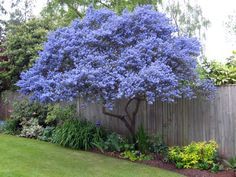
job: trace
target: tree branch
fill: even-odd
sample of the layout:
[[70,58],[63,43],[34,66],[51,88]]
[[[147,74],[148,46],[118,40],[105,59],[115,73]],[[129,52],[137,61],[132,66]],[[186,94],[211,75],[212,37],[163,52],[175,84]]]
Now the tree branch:
[[113,117],[117,118],[123,122],[133,136],[134,132],[133,129],[131,125],[125,118],[125,116],[120,115],[112,113],[107,111],[105,107],[103,106],[102,110],[103,108],[103,114]]
[[109,5],[106,4],[100,0],[97,1],[97,2],[104,6],[108,8],[110,8]]
[[130,98],[132,99],[129,99],[125,107],[125,112],[130,120],[131,122],[133,118],[132,117],[129,113],[128,108],[129,106],[135,98]]
[[79,12],[74,6],[69,3],[66,3],[67,6],[71,9],[81,18],[83,17],[82,13]]

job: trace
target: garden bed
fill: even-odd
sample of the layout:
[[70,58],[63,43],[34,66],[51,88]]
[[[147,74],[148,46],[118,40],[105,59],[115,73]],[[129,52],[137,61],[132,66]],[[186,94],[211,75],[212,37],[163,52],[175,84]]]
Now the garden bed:
[[[165,162],[163,160],[160,156],[154,156],[154,158],[153,160],[137,161],[135,162],[138,163],[145,164],[151,166],[160,168],[164,169],[178,173],[182,174],[188,177],[236,177],[236,173],[232,170],[226,170],[215,173],[205,170],[193,169],[177,169],[173,163]],[[121,159],[123,159],[118,152],[105,152],[103,153],[98,150],[91,150],[91,152],[93,152]]]

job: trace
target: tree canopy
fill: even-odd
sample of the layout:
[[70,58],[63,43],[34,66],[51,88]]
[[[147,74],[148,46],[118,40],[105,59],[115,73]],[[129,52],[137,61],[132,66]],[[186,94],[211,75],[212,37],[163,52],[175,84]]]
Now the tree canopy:
[[[144,6],[138,7],[132,12],[125,11],[120,16],[108,9],[103,9],[97,10],[89,8],[84,18],[75,20],[69,27],[60,28],[50,34],[44,48],[34,66],[27,71],[21,74],[21,79],[17,84],[20,88],[21,93],[29,94],[33,100],[39,100],[42,102],[54,102],[75,99],[73,98],[82,97],[90,101],[102,101],[104,105],[103,113],[122,119],[132,134],[134,134],[135,120],[140,101],[145,100],[149,103],[155,102],[156,97],[163,101],[172,101],[183,96],[189,98],[195,97],[199,90],[207,96],[215,87],[208,81],[204,82],[199,79],[196,69],[197,65],[196,57],[200,54],[200,45],[197,39],[193,38],[183,37],[176,35],[177,28],[172,26],[169,19],[163,14],[152,9],[152,6]],[[131,114],[127,112],[126,116],[115,115],[106,111],[106,108],[113,106],[114,100],[125,98],[130,99],[125,108],[134,100],[138,101],[135,111]]]
[[[46,38],[48,31],[53,30],[52,23],[51,23],[45,19],[44,20],[38,19],[32,19],[24,23],[8,25],[5,40],[1,46],[2,50],[0,50],[0,66],[0,70],[5,71],[0,73],[0,91],[8,89],[15,89],[15,84],[18,80],[21,72],[30,68],[35,61],[38,56],[38,51],[42,50],[42,46]],[[2,58],[6,57],[6,55],[8,59],[1,59]]]

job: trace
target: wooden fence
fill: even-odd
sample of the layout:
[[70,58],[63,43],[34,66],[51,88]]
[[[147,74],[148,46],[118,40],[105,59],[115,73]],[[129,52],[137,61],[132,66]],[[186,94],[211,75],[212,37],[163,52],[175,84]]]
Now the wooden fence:
[[[141,105],[138,115],[136,128],[142,124],[149,134],[159,134],[163,136],[165,142],[169,145],[185,145],[195,141],[216,140],[220,148],[220,155],[226,157],[236,156],[236,85],[228,85],[230,86],[219,87],[215,99],[212,101],[205,101],[200,99],[188,100],[180,99],[175,103],[162,103],[158,101],[154,105],[149,105],[144,102]],[[80,114],[90,121],[94,122],[101,121],[102,125],[108,128],[123,134],[127,134],[128,133],[122,122],[114,118],[106,116],[102,113],[102,108],[101,104],[91,104],[85,105],[83,109],[84,102],[79,99],[77,108]],[[122,113],[125,103],[124,99],[123,101],[118,101],[113,111],[117,113]]]
[[[230,86],[220,87],[217,92],[216,97],[212,102],[199,99],[189,100],[180,99],[175,103],[170,104],[166,103],[157,102],[152,105],[149,105],[144,102],[141,104],[137,119],[137,128],[142,124],[147,132],[150,134],[159,134],[163,136],[165,142],[169,145],[184,145],[188,144],[192,141],[216,140],[219,145],[220,155],[227,157],[236,156],[236,85],[228,85]],[[110,129],[118,132],[124,134],[128,133],[122,122],[114,118],[103,115],[102,110],[102,106],[99,104],[84,104],[83,100],[78,100],[77,108],[79,113],[92,122],[101,121],[102,125]],[[4,119],[9,118],[11,112],[13,100],[14,100],[20,97],[17,93],[9,92],[2,97],[6,99],[0,99],[0,119]],[[114,112],[121,113],[124,109],[125,100],[118,102],[115,107]],[[3,102],[7,99],[7,103]]]

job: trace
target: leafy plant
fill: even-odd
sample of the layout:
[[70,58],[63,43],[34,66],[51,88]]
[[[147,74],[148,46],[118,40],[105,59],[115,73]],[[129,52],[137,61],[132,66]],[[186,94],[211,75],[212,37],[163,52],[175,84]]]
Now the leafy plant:
[[202,77],[207,78],[213,80],[215,84],[221,86],[219,85],[234,84],[236,83],[236,65],[234,65],[234,60],[232,59],[225,64],[215,61],[209,62],[205,60],[202,65],[200,71]]
[[226,165],[230,168],[236,170],[236,157],[233,157],[228,160],[223,160]]
[[58,144],[59,144],[65,147],[68,147],[76,149],[82,149],[86,150],[90,149],[95,146],[93,144],[99,141],[105,137],[105,133],[101,127],[97,127],[93,124],[89,122],[80,120],[67,120],[61,125],[57,127],[56,128],[53,134],[52,138],[52,142]]
[[39,125],[45,125],[45,120],[47,116],[48,110],[48,106],[44,104],[40,104],[39,102],[30,102],[29,100],[25,99],[23,100],[16,100],[13,104],[13,111],[11,115],[11,118],[14,119],[21,121],[26,119],[27,120],[33,119],[33,118],[38,120]]
[[120,152],[125,150],[126,147],[127,149],[127,140],[123,139],[121,136],[116,133],[113,132],[113,133],[107,135],[106,139],[105,140],[101,139],[100,140],[100,141],[94,143],[95,147],[97,147],[101,152],[108,151],[113,151]]
[[19,128],[20,124],[19,126],[20,121],[16,119],[8,119],[8,121],[7,119],[2,127],[2,132],[6,134],[9,134],[14,135],[19,133]]
[[34,118],[28,120],[26,119],[22,119],[24,120],[20,123],[22,127],[22,128],[21,132],[19,136],[29,138],[37,138],[42,135],[44,129],[43,127],[39,125],[38,120]]
[[223,165],[222,165],[218,163],[213,163],[213,164],[210,171],[213,173],[217,173],[218,171],[222,171],[224,169]]
[[44,128],[42,134],[43,135],[38,136],[38,139],[44,141],[51,142],[52,140],[52,136],[55,129],[55,127],[50,127],[48,126]]
[[136,135],[136,139],[137,149],[141,151],[143,153],[147,153],[149,151],[150,143],[150,138],[146,132],[145,131],[142,125],[141,125],[138,130]]
[[54,105],[49,105],[48,107],[48,111],[47,116],[45,121],[47,124],[51,124],[55,125],[66,120],[71,119],[76,117],[76,109],[74,104],[64,105],[56,104]]
[[211,141],[207,142],[197,142],[199,143],[194,142],[187,146],[181,147],[176,146],[174,147],[169,148],[168,156],[169,160],[175,163],[177,168],[190,168],[205,169],[209,169],[213,167],[213,164],[216,164],[217,158],[217,150],[218,146],[216,142],[214,141]]
[[168,147],[164,142],[161,136],[159,135],[157,135],[152,138],[150,148],[149,147],[150,152],[160,154],[164,156],[165,158],[168,154]]
[[153,159],[152,158],[150,155],[146,155],[141,153],[140,151],[135,150],[129,151],[131,150],[126,150],[128,151],[125,151],[122,153],[121,154],[122,157],[130,160],[133,161],[149,160]]

